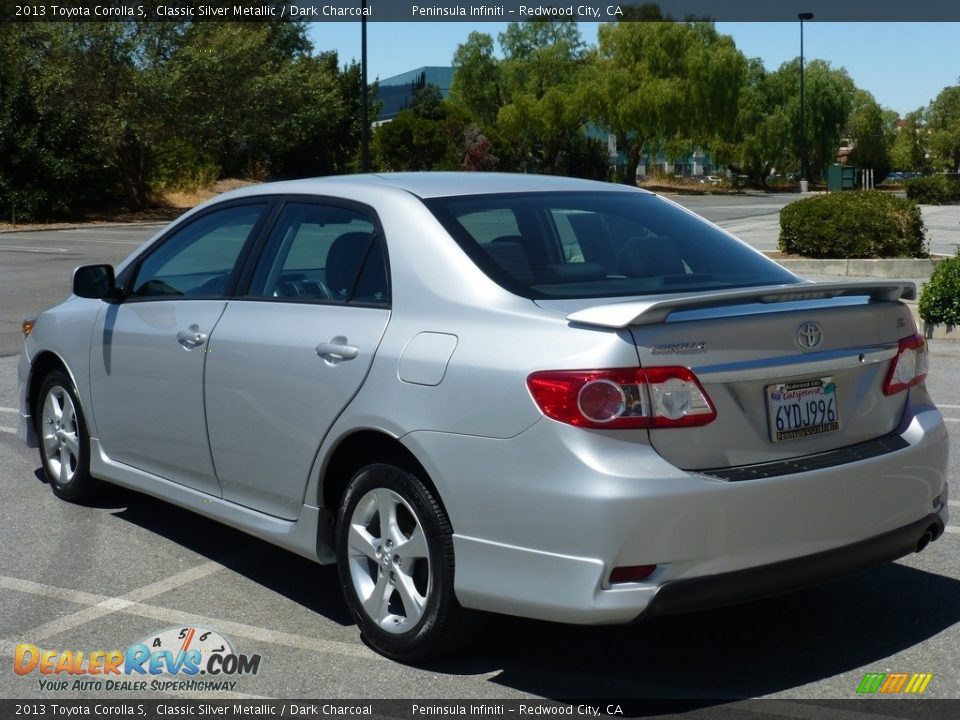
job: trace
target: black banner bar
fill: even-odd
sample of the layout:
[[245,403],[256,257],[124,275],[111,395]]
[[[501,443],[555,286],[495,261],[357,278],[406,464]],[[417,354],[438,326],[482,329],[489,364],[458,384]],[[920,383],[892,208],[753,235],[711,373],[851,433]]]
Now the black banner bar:
[[3,20],[28,22],[89,21],[149,21],[164,22],[203,21],[275,21],[338,22],[360,20],[391,22],[440,22],[444,21],[483,22],[525,21],[549,18],[584,22],[676,20],[696,19],[739,22],[758,21],[797,21],[799,13],[813,13],[814,22],[887,22],[920,21],[941,22],[960,21],[960,2],[940,0],[916,0],[906,3],[901,0],[800,0],[662,0],[656,2],[597,0],[370,0],[364,5],[358,0],[241,0],[234,2],[223,0],[172,0],[168,2],[124,0],[61,2],[46,0],[15,2],[4,0],[1,6]]

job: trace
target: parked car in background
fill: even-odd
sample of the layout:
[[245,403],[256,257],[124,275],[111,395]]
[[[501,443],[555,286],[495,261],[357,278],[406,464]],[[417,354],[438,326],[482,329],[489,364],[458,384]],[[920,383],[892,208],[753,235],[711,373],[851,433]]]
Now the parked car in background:
[[304,180],[243,188],[211,200],[173,223],[118,266],[90,265],[75,270],[72,297],[34,319],[20,361],[20,437],[38,450],[52,492],[71,502],[86,499],[100,480],[142,491],[338,568],[344,597],[365,639],[383,655],[416,662],[449,650],[466,636],[474,609],[569,623],[627,623],[646,616],[708,608],[793,590],[918,550],[943,532],[947,509],[947,431],[925,388],[927,349],[903,300],[916,294],[908,281],[810,284],[713,225],[662,197],[639,189],[563,178],[474,173],[421,173]]

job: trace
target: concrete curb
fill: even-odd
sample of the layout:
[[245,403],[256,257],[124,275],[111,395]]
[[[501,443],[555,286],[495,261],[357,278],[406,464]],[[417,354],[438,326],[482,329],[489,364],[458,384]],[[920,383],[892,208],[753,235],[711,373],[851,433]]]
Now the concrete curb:
[[920,278],[929,279],[939,258],[911,259],[907,258],[887,259],[773,259],[779,264],[797,275],[828,275],[901,279],[906,278]]
[[910,308],[917,326],[926,339],[930,340],[951,341],[956,341],[960,340],[960,327],[948,325],[926,323],[920,318],[917,303],[912,301],[906,301],[905,304]]
[[151,226],[162,227],[169,225],[172,220],[148,220],[146,221],[118,222],[96,222],[56,223],[45,226],[30,226],[22,227],[0,226],[0,236],[17,234],[69,230],[128,227],[147,227]]

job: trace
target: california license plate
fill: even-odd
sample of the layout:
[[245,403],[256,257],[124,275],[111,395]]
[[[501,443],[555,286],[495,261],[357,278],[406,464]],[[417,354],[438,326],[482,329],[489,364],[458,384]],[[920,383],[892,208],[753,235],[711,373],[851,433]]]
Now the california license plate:
[[837,398],[837,387],[832,376],[815,379],[766,386],[769,425],[771,439],[776,442],[811,436],[839,430],[840,422]]

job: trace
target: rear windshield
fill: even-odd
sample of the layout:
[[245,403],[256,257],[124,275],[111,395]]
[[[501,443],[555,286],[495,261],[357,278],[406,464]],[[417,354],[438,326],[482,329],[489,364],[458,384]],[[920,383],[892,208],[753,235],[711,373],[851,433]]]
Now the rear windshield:
[[431,198],[424,202],[473,261],[496,283],[516,294],[535,299],[614,297],[796,283],[799,279],[702,220],[650,194],[615,192],[550,193]]

